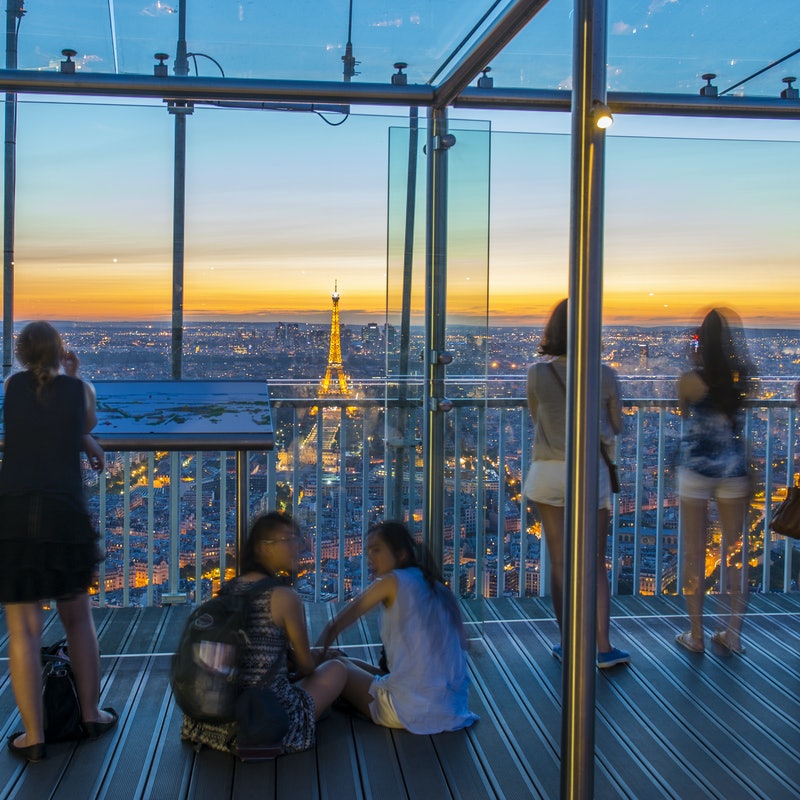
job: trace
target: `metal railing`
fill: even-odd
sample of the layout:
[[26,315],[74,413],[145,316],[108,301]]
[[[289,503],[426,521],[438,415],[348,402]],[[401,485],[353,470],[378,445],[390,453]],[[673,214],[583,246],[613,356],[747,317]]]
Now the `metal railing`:
[[[423,455],[417,442],[422,410],[413,401],[403,408],[405,431],[390,430],[397,417],[381,399],[326,399],[324,409],[315,398],[273,400],[276,447],[271,451],[239,453],[228,451],[160,452],[156,441],[149,452],[110,452],[104,476],[88,478],[89,505],[99,521],[108,547],[96,594],[101,605],[152,605],[175,599],[207,597],[220,579],[233,574],[239,496],[249,515],[281,507],[293,514],[306,535],[296,586],[308,600],[345,599],[361,590],[368,578],[363,546],[369,525],[385,517],[387,497],[399,496],[403,516],[421,533]],[[519,398],[481,399],[456,398],[446,431],[444,573],[454,590],[463,597],[547,595],[547,556],[534,510],[520,494],[527,469],[533,430],[525,401]],[[624,427],[616,449],[623,491],[617,495],[607,557],[613,593],[676,593],[681,583],[680,516],[675,479],[681,420],[674,399],[631,399],[623,402]],[[746,431],[755,490],[747,518],[750,546],[749,585],[755,591],[796,590],[798,553],[793,542],[770,533],[769,517],[785,486],[793,483],[798,440],[797,412],[786,400],[752,400],[746,410]],[[710,560],[719,544],[718,525],[712,513],[708,549]]]

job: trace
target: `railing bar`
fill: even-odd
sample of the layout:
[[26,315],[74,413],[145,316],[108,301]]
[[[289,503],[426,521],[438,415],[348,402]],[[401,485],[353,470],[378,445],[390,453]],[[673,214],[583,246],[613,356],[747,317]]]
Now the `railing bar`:
[[154,536],[155,532],[154,519],[154,503],[155,483],[154,479],[155,465],[154,451],[149,451],[147,456],[147,565],[148,583],[146,593],[146,602],[148,607],[153,606],[154,602],[153,592],[154,576]]
[[505,494],[504,475],[505,453],[505,435],[506,409],[502,408],[499,413],[497,467],[498,488],[496,504],[497,522],[496,526],[497,546],[497,571],[496,594],[498,598],[504,596],[506,588],[505,553]]
[[[611,538],[611,563],[610,592],[612,596],[618,595],[619,568],[618,566],[619,554],[618,542],[619,538],[620,494],[611,494],[612,503]],[[621,446],[619,440],[619,435],[615,439],[615,454],[621,453]],[[618,454],[615,459],[619,463],[620,459]],[[605,465],[601,464],[600,468],[604,469]]]
[[123,481],[124,485],[123,496],[123,606],[127,607],[130,603],[130,548],[131,526],[130,486],[131,480],[131,452],[126,452],[123,457]]
[[202,557],[203,553],[202,530],[202,454],[200,450],[195,453],[195,604],[203,603],[202,590]]
[[345,518],[347,491],[346,480],[347,442],[346,429],[347,425],[346,406],[341,406],[339,414],[339,481],[338,504],[338,560],[337,569],[338,599],[341,604],[345,598],[345,543],[346,539]]
[[228,456],[227,451],[220,451],[219,456],[220,471],[219,478],[219,580],[220,585],[226,580],[227,558],[227,463]]
[[[107,547],[108,540],[107,519],[107,467],[99,474],[99,505],[98,528],[99,534],[102,538],[104,549]],[[105,559],[99,564],[98,577],[98,604],[100,608],[105,607],[106,603],[106,561]]]
[[475,564],[476,574],[476,597],[485,597],[486,552],[485,537],[485,496],[484,463],[483,456],[486,452],[487,432],[486,405],[484,402],[478,409],[478,442],[476,456],[476,509],[475,520],[476,560]]
[[315,475],[316,481],[315,504],[315,549],[314,553],[315,565],[315,593],[315,602],[320,602],[321,595],[322,528],[321,524],[323,479],[323,445],[324,423],[324,408],[318,404],[317,409],[316,466]]
[[658,453],[656,533],[655,540],[655,583],[654,592],[656,596],[662,595],[663,573],[662,557],[663,547],[663,541],[665,478],[665,433],[666,411],[665,407],[659,407]]
[[519,543],[520,561],[520,577],[518,591],[518,597],[526,597],[527,585],[528,547],[528,502],[524,492],[524,484],[528,468],[527,457],[529,451],[528,438],[528,427],[527,423],[528,416],[522,408],[519,417],[520,466],[520,539]]
[[[360,592],[366,588],[368,579],[367,543],[367,532],[371,523],[369,511],[371,500],[369,490],[370,462],[370,442],[369,427],[367,423],[365,409],[362,426],[362,482],[361,491],[363,512],[361,518],[361,569]],[[384,458],[384,479],[388,471],[388,466]],[[387,496],[384,490],[384,498]]]
[[464,557],[461,534],[462,512],[462,491],[461,487],[462,481],[461,456],[463,451],[461,447],[462,409],[453,409],[453,440],[454,444],[453,465],[453,562],[452,590],[457,597],[461,592]]

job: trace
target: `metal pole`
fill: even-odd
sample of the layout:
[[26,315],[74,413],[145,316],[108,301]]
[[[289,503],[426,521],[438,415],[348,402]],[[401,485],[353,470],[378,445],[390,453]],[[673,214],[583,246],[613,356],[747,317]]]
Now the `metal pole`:
[[428,111],[427,153],[428,157],[427,185],[425,333],[424,367],[425,375],[423,450],[427,455],[423,470],[423,522],[425,534],[436,563],[441,567],[443,554],[444,474],[444,421],[442,403],[445,397],[445,366],[440,356],[445,350],[447,229],[447,150],[454,140],[447,134],[447,113],[445,108],[433,108]]
[[236,552],[235,556],[236,570],[236,575],[241,575],[241,556],[248,532],[248,517],[249,511],[248,502],[249,466],[249,451],[239,450],[236,453]]
[[[10,375],[13,363],[14,293],[15,203],[16,157],[17,94],[7,93],[5,99],[4,197],[4,239],[3,284],[3,377]],[[17,21],[24,13],[22,0],[7,0],[6,19],[6,69],[13,70],[17,69]]]
[[[411,301],[416,205],[416,188],[419,130],[419,109],[412,106],[409,110],[409,137],[407,167],[406,198],[400,336],[398,380],[398,404],[394,436],[399,443],[395,450],[395,461],[393,493],[390,499],[390,518],[401,519],[403,515],[402,503],[406,453],[412,453],[414,447],[407,406],[409,373]],[[409,509],[409,516],[413,516],[413,509]]]
[[[186,143],[186,115],[192,113],[192,105],[185,102],[172,102],[168,109],[175,119],[174,156],[173,252],[172,340],[172,378],[179,381],[182,376],[184,260]],[[186,39],[186,0],[180,0],[179,8],[177,52],[174,67],[175,75],[184,77],[189,74]]]
[[567,387],[567,473],[565,557],[564,654],[562,720],[561,798],[591,800],[594,786],[594,730],[596,617],[599,431],[600,347],[602,320],[602,254],[604,134],[594,125],[592,110],[594,101],[605,101],[606,0],[576,0],[573,61],[569,340]]

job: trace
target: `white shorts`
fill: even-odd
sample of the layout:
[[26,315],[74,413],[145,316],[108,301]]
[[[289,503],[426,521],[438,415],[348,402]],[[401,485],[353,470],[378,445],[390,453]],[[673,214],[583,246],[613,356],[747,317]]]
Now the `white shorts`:
[[391,694],[386,688],[373,681],[369,688],[369,692],[373,698],[369,705],[370,714],[374,723],[381,726],[389,728],[404,729],[405,726],[399,721],[395,708]]
[[727,500],[748,498],[751,492],[751,481],[749,476],[741,476],[722,478],[714,478],[705,476],[685,467],[678,467],[678,493],[681,498],[702,500],[707,501],[713,498]]
[[[534,461],[531,465],[526,478],[523,491],[530,500],[552,506],[561,507],[565,506],[566,475],[566,461],[550,461]],[[598,509],[608,509],[612,508],[610,478],[608,468],[603,460],[598,465],[599,482],[598,487]]]

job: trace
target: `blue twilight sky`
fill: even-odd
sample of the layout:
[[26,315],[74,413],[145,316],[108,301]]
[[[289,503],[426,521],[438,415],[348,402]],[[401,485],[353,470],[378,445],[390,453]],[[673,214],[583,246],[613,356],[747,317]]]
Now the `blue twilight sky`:
[[[186,314],[188,318],[326,319],[334,280],[338,280],[343,320],[382,319],[389,286],[389,308],[396,304],[405,203],[404,167],[408,141],[403,110],[357,109],[339,128],[313,115],[197,108],[187,124]],[[689,320],[710,303],[731,305],[751,324],[795,325],[797,267],[798,123],[619,117],[608,136],[604,295],[607,321]],[[162,104],[62,102],[26,96],[19,108],[16,317],[165,319],[171,309],[173,121]],[[448,311],[458,320],[487,314],[494,323],[537,322],[566,291],[569,214],[569,119],[567,115],[452,111],[458,143],[451,152]],[[697,93],[702,72],[714,71],[721,90],[797,48],[797,2],[609,2],[609,89]],[[297,2],[276,7],[256,0],[187,0],[188,50],[215,58],[228,76],[340,80],[348,15],[348,2]],[[28,69],[53,69],[63,47],[74,47],[81,70],[150,73],[157,49],[174,54],[178,8],[163,2],[27,0],[19,38],[19,66]],[[353,2],[352,41],[362,81],[387,81],[394,60],[408,60],[410,81],[427,82],[488,11],[487,25],[505,2]],[[492,65],[496,85],[570,88],[571,4],[553,0]],[[794,56],[736,92],[777,96],[784,77],[800,70],[800,57]],[[424,216],[418,214],[415,247],[415,309],[422,308]],[[197,68],[202,75],[220,74],[212,61],[198,55]],[[418,198],[424,187],[424,164],[420,156]]]

